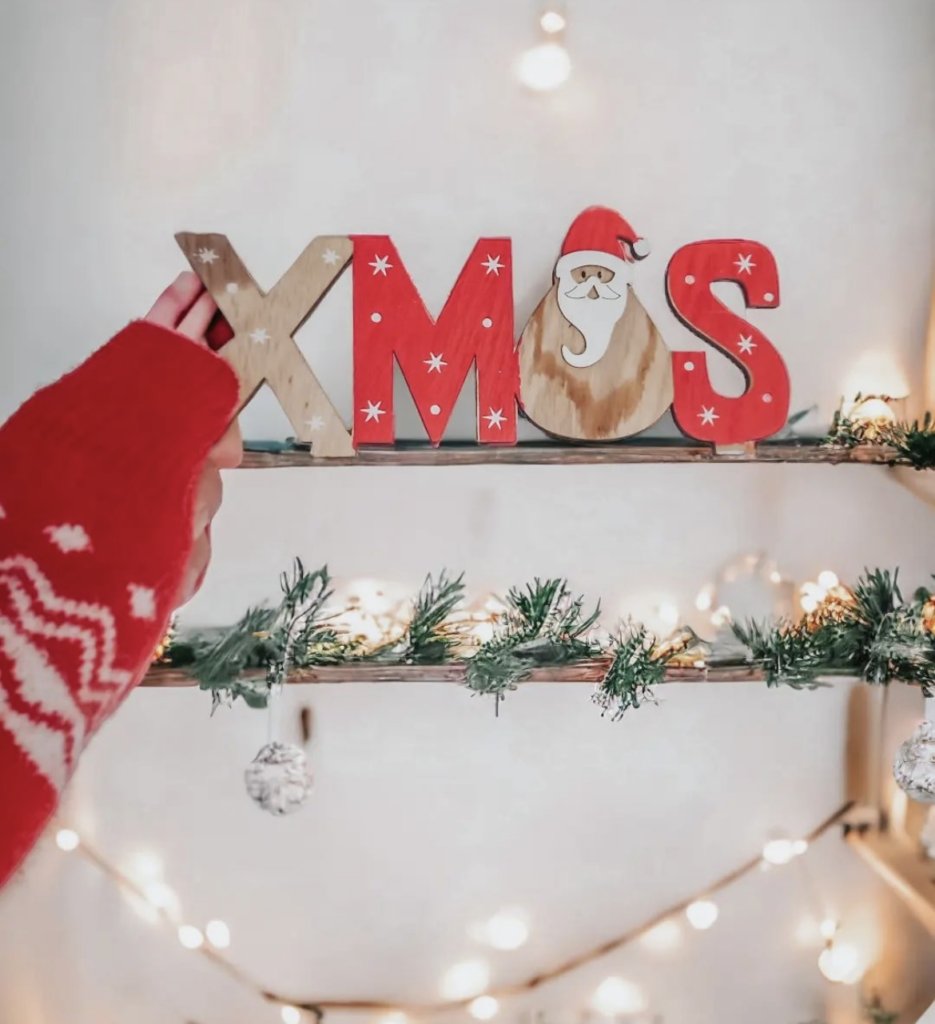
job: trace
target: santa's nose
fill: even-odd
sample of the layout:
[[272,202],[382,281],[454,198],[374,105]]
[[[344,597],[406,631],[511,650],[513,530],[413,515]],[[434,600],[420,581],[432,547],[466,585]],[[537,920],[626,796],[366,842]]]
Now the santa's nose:
[[596,286],[592,285],[592,286],[586,297],[590,299],[597,299],[600,297],[598,292]]

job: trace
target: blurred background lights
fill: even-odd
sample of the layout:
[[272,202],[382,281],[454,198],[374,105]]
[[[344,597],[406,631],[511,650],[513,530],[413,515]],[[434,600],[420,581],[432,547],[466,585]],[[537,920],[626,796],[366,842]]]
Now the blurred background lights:
[[712,900],[702,899],[691,903],[686,909],[686,916],[690,924],[698,930],[706,930],[712,927],[719,917],[719,911],[717,906]]
[[566,20],[561,12],[554,10],[547,10],[541,15],[540,24],[543,30],[551,35],[563,31],[566,26]]
[[678,924],[675,920],[670,919],[660,923],[642,936],[641,942],[645,947],[654,951],[664,951],[674,948],[680,943],[682,936],[682,931]]
[[546,42],[535,46],[527,50],[520,56],[516,70],[517,77],[526,86],[536,91],[547,91],[557,88],[567,80],[571,71],[571,61],[567,51],[560,43]]
[[592,1008],[597,1012],[604,1015],[614,1017],[626,1014],[638,1013],[646,1010],[646,1000],[641,990],[634,984],[619,977],[608,977],[598,988],[592,998]]
[[496,1016],[499,1010],[499,1003],[493,996],[480,996],[472,1001],[469,1006],[469,1012],[474,1019],[480,1021],[490,1021]]
[[80,845],[80,839],[77,833],[73,829],[63,828],[56,833],[56,844],[62,851],[69,852],[74,850]]
[[199,949],[204,944],[204,937],[199,929],[191,925],[181,925],[178,930],[178,937],[180,942],[186,949],[193,950]]
[[520,912],[513,910],[501,910],[472,932],[477,939],[495,949],[506,951],[518,949],[525,944],[529,936],[529,928],[525,918]]
[[230,946],[231,938],[230,930],[227,924],[221,920],[213,920],[208,923],[205,930],[207,939],[211,945],[218,949],[225,949]]
[[845,984],[855,984],[861,980],[864,972],[864,965],[858,949],[850,944],[842,943],[833,943],[821,953],[818,962],[819,969],[824,977],[831,982]]
[[441,988],[443,997],[449,1000],[459,1000],[471,998],[480,994],[489,986],[489,966],[483,961],[476,960],[463,962],[455,965],[447,971],[443,978]]

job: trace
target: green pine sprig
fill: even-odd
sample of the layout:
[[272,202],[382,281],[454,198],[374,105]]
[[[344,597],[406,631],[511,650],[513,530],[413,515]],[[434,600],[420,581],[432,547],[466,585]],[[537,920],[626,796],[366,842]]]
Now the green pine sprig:
[[556,578],[542,581],[537,578],[523,589],[512,588],[507,596],[507,612],[497,623],[493,637],[481,645],[467,664],[466,683],[473,692],[501,696],[507,691],[513,690],[528,677],[535,666],[558,665],[597,656],[601,648],[587,636],[597,622],[600,612],[599,601],[593,612],[585,613],[585,599],[581,596],[573,597],[566,580]]
[[620,720],[627,710],[639,708],[643,703],[657,703],[653,687],[664,683],[668,659],[656,655],[658,639],[642,624],[629,622],[610,640],[611,662],[602,682],[592,696],[592,700],[602,709],[602,717],[610,712],[612,721]]
[[[887,445],[894,450],[894,462],[906,463],[918,470],[935,468],[935,420],[931,412],[926,412],[921,420],[917,419],[910,423],[876,424],[851,418],[843,414],[843,401],[833,417],[829,433],[825,439],[825,444],[831,447],[840,447],[851,449],[863,444]],[[858,394],[854,401],[857,405],[863,398]]]
[[465,589],[463,573],[452,580],[444,570],[435,578],[429,574],[414,602],[410,620],[401,638],[379,648],[362,659],[408,665],[423,664],[442,664],[451,661],[462,640],[461,632],[448,619],[463,598]]

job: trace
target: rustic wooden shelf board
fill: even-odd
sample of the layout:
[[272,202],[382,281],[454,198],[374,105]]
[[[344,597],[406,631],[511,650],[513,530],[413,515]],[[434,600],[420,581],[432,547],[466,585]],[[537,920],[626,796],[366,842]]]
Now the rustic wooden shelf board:
[[611,445],[552,445],[541,443],[499,447],[470,444],[446,444],[436,447],[425,444],[398,444],[392,448],[362,447],[355,458],[317,458],[301,447],[248,445],[241,468],[320,468],[354,466],[448,466],[488,464],[497,465],[540,465],[660,463],[716,463],[891,464],[895,455],[888,446],[863,446],[853,449],[834,449],[815,443],[761,443],[751,451],[716,451],[709,445],[688,443],[680,439],[672,443],[656,439],[651,443],[630,443]]
[[[463,662],[439,666],[411,666],[368,664],[329,666],[291,671],[288,680],[289,684],[365,684],[388,683],[464,683],[466,669]],[[721,667],[697,668],[669,668],[665,683],[764,683],[763,674],[742,664]],[[563,666],[535,669],[528,681],[532,683],[599,683],[606,672],[609,661],[597,659]],[[141,685],[153,687],[190,687],[198,684],[184,669],[154,666],[144,678]],[[245,672],[245,678],[263,678],[263,671]]]

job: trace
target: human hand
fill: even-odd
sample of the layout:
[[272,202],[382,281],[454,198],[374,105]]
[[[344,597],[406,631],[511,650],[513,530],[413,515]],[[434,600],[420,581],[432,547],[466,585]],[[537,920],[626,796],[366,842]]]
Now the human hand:
[[[223,490],[220,470],[239,467],[243,455],[242,440],[239,425],[236,418],[210,452],[196,487],[193,524],[193,544],[178,602],[179,606],[190,600],[201,586],[211,557],[211,522],[221,506]],[[230,329],[222,319],[210,294],[205,290],[196,274],[188,270],[182,273],[160,296],[144,319],[149,322],[170,328],[205,346],[217,347],[217,343],[231,337]]]

